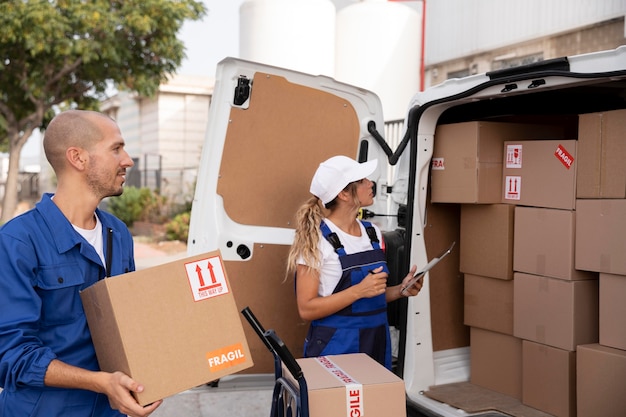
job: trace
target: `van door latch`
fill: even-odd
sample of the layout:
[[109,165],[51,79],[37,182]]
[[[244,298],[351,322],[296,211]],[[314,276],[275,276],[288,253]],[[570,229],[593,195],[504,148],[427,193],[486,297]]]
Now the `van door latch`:
[[240,106],[244,104],[248,100],[250,96],[250,80],[244,76],[240,76],[237,80],[237,84],[234,91],[234,96],[233,101],[234,105]]

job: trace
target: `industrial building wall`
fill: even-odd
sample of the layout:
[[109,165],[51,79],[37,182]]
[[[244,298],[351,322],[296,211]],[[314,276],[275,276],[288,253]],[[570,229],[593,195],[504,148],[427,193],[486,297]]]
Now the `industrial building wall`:
[[543,60],[616,48],[626,43],[624,31],[625,25],[623,16],[583,27],[573,28],[569,31],[503,46],[499,48],[462,56],[448,61],[426,66],[425,82],[426,86],[435,85],[450,78],[454,78],[537,62]]
[[127,185],[160,189],[162,194],[180,202],[190,196],[190,190],[194,184],[199,158],[208,120],[208,112],[214,81],[210,77],[178,76],[161,85],[158,94],[150,98],[142,97],[124,92],[120,92],[103,103],[101,108],[118,122],[126,143],[126,150],[135,162],[135,166],[130,170]]
[[623,18],[626,13],[626,0],[445,0],[428,0],[426,15],[426,54],[425,65],[431,66],[455,59],[529,41],[534,39],[550,37],[579,28],[616,18]]
[[[190,94],[168,93],[160,92],[159,96],[158,115],[159,154],[161,167],[161,182],[160,187],[163,194],[181,203],[192,196],[195,183],[196,170],[198,166],[208,120],[208,112],[210,100],[210,96],[201,94]],[[157,162],[153,157],[152,164]],[[157,167],[153,165],[153,169]]]

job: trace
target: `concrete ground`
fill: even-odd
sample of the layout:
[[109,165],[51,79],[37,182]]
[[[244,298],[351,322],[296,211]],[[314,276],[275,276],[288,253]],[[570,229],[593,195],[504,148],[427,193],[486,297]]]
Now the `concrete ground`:
[[136,237],[134,241],[135,261],[137,271],[138,270],[174,261],[183,258],[187,256],[185,244],[180,242],[159,242],[153,243],[148,239]]
[[[255,417],[268,417],[270,413],[273,383],[273,375],[231,375],[220,380],[217,386],[208,385],[197,387],[165,399],[163,404],[151,415],[155,417]],[[138,270],[177,260],[186,257],[186,248],[184,244],[173,242],[164,242],[157,244],[138,238],[135,242],[135,263]]]
[[195,388],[165,399],[163,403],[151,416],[158,417],[269,417],[271,405],[273,381],[270,374],[256,381],[249,381],[247,376],[227,378],[219,382],[218,387],[204,386]]

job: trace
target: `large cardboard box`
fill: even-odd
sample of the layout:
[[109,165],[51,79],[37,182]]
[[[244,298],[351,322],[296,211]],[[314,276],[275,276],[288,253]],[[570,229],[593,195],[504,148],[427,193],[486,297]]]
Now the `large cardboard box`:
[[502,203],[549,208],[574,209],[575,205],[576,189],[577,140],[528,140],[526,141],[508,141],[504,143],[504,156],[502,190]]
[[522,388],[522,402],[526,405],[558,417],[576,417],[576,353],[524,340],[522,346]]
[[510,335],[513,335],[513,280],[504,280],[467,274],[465,274],[464,319],[464,324],[475,327]]
[[603,345],[623,350],[626,350],[626,327],[623,320],[626,315],[626,276],[600,273],[599,282],[599,343]]
[[464,273],[508,280],[513,279],[513,254],[514,206],[504,204],[476,205],[465,204],[461,206],[460,269]]
[[598,343],[598,280],[569,281],[546,277],[519,273],[515,273],[514,280],[514,336],[565,350],[575,351],[578,344]]
[[[302,370],[308,389],[309,417],[339,417],[343,416],[350,417],[357,416],[380,417],[394,416],[402,417],[406,416],[406,399],[404,381],[364,353],[332,355],[311,358],[296,359]],[[295,384],[294,379],[285,367],[282,373]]]
[[438,126],[436,130],[431,175],[432,201],[447,203],[498,203],[501,199],[502,151],[504,140],[541,139],[557,139],[563,137],[563,128],[559,126],[490,122],[465,122]]
[[145,386],[145,390],[135,395],[138,402],[144,405],[245,369],[253,365],[239,314],[219,252],[210,252],[146,269],[104,279],[80,293],[101,369],[105,371],[122,371]]
[[514,271],[568,280],[596,279],[598,274],[587,271],[579,271],[574,268],[575,238],[575,222],[576,212],[569,210],[565,210],[517,206],[515,212],[514,244],[513,267]]
[[594,199],[590,200],[578,199],[576,209],[576,226],[577,236],[575,248],[575,269],[622,275],[626,275],[626,256],[624,256],[624,248],[626,248],[626,199]]
[[522,398],[522,340],[512,336],[477,328],[470,328],[471,343],[470,348],[470,382],[474,384],[509,396],[521,400]]
[[595,344],[578,346],[577,353],[577,417],[620,416],[624,416],[626,411],[625,380],[626,382],[626,351]]
[[578,167],[577,198],[626,198],[626,143],[624,139],[626,132],[626,110],[622,109],[601,113],[579,114],[578,153]]

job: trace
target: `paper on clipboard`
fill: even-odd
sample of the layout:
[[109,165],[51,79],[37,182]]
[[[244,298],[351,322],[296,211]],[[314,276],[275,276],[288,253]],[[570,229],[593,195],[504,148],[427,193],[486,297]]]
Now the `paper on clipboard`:
[[411,287],[423,276],[439,262],[446,256],[450,253],[455,245],[456,241],[453,241],[449,248],[445,250],[439,255],[431,259],[425,267],[421,270],[415,273],[412,279],[401,289],[401,293],[404,293],[407,289]]

